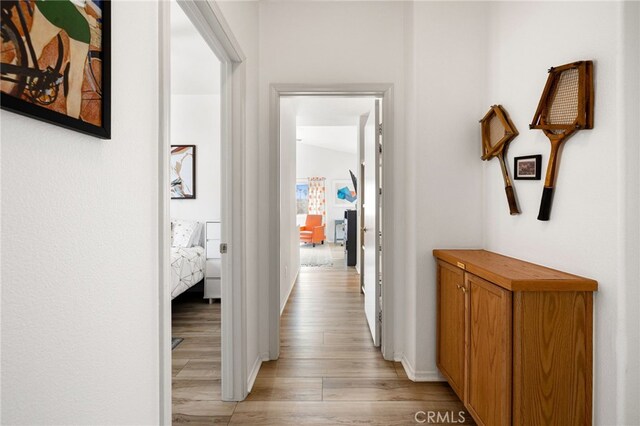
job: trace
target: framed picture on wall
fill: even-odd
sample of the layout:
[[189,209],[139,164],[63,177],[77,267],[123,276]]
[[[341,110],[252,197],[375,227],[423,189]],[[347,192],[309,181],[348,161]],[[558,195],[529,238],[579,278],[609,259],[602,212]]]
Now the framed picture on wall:
[[172,145],[170,159],[170,172],[171,194],[171,199],[196,199],[196,194],[195,188],[196,182],[196,145]]
[[53,124],[105,139],[110,139],[110,0],[98,0],[75,1],[67,0],[45,1],[41,0],[16,0],[1,2],[2,48],[0,74],[1,105],[4,109]]
[[355,189],[351,180],[334,180],[333,183],[333,193],[334,201],[336,206],[342,206],[346,207],[349,206],[353,207],[355,204],[357,199]]
[[530,155],[528,156],[514,157],[514,179],[519,180],[541,180],[541,163],[542,155]]

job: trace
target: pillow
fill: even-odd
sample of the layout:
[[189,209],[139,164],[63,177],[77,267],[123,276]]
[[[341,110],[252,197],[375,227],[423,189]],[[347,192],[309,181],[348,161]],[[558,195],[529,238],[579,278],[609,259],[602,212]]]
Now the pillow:
[[177,219],[173,221],[172,242],[172,247],[181,247],[186,248],[191,247],[191,243],[194,232],[198,226],[198,222]]
[[203,224],[204,223],[196,222],[196,226],[193,232],[189,242],[189,246],[188,247],[200,246],[202,245],[201,240],[202,232],[204,227]]

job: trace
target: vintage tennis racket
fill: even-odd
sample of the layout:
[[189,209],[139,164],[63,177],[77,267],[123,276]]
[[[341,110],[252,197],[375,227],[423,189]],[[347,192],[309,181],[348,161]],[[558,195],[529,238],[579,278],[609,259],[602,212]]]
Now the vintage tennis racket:
[[549,69],[549,75],[530,129],[541,129],[550,140],[551,148],[539,213],[538,220],[545,221],[549,220],[558,165],[562,144],[580,129],[593,129],[593,111],[594,105],[593,82],[593,61],[580,61]]
[[480,121],[482,133],[482,145],[483,151],[482,160],[489,160],[495,157],[499,160],[503,177],[509,208],[510,214],[515,215],[520,213],[515,194],[508,171],[505,160],[508,145],[518,134],[517,130],[509,118],[505,110],[499,105],[494,105]]

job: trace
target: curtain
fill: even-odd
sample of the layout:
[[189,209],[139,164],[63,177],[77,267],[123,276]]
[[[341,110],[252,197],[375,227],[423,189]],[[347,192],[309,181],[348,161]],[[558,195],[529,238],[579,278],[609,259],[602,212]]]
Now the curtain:
[[323,223],[326,215],[326,197],[325,178],[317,177],[309,178],[309,201],[308,214],[318,214],[323,215]]

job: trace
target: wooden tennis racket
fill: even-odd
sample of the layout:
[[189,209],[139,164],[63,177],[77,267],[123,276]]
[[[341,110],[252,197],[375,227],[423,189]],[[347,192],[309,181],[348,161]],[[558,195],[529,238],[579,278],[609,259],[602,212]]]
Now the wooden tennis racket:
[[508,144],[519,134],[502,106],[498,105],[494,105],[480,121],[482,133],[482,145],[483,151],[482,160],[489,160],[497,156],[500,163],[503,178],[509,207],[510,214],[515,215],[520,213],[515,194],[508,171],[505,160]]
[[549,69],[548,78],[532,123],[530,129],[541,129],[550,140],[551,148],[539,213],[538,220],[545,221],[549,220],[558,165],[562,144],[580,129],[593,129],[593,111],[594,105],[593,82],[593,61],[580,61]]

